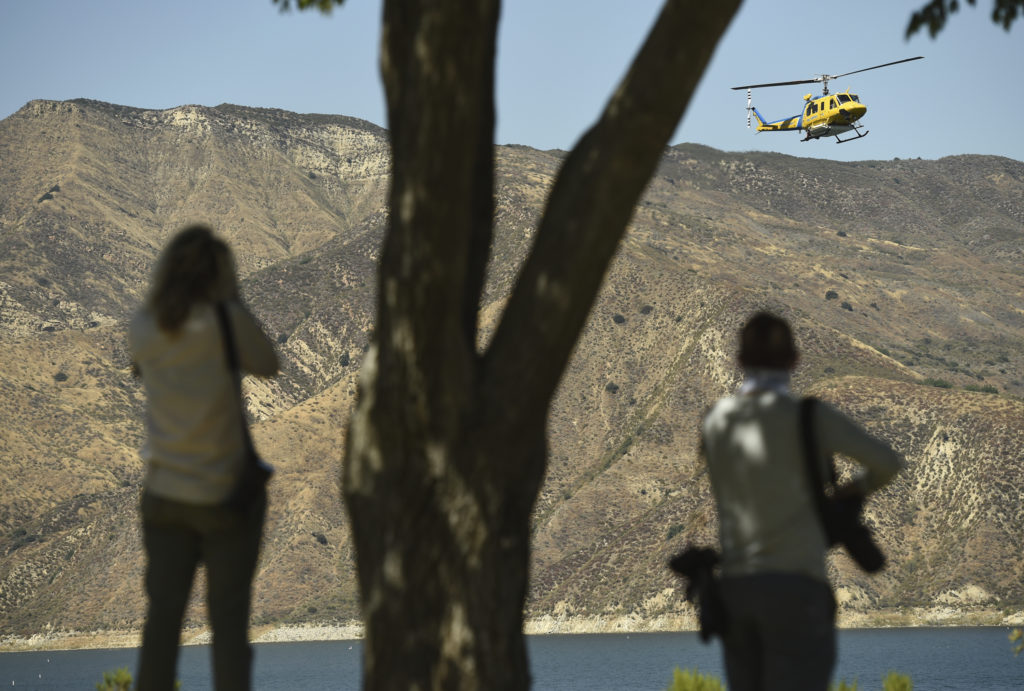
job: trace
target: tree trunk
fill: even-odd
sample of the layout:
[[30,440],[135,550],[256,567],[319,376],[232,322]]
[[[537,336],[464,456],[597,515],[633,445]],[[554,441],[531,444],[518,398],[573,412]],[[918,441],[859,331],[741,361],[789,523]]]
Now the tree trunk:
[[382,59],[393,155],[390,226],[382,253],[376,331],[360,377],[360,397],[350,423],[342,485],[354,536],[365,625],[364,689],[527,689],[529,672],[522,629],[529,565],[530,516],[546,467],[546,423],[549,404],[629,217],[738,2],[669,1],[628,74],[598,122],[569,156],[555,184],[533,249],[487,353],[476,352],[477,313],[492,232],[493,200],[493,82],[498,0],[389,0],[385,7]]

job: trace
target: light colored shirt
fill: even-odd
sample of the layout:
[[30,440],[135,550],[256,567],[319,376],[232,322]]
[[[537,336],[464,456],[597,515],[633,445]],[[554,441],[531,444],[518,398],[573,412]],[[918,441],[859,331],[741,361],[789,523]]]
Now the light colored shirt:
[[[769,572],[797,573],[825,581],[826,540],[810,487],[800,426],[800,402],[776,381],[764,388],[748,381],[737,395],[719,400],[706,416],[702,427],[704,449],[719,514],[723,575],[733,576]],[[825,464],[836,452],[853,459],[863,466],[855,481],[867,493],[889,482],[903,466],[901,458],[886,444],[870,436],[849,418],[823,402],[814,407],[813,421],[823,477],[828,477]]]
[[[213,305],[202,303],[195,306],[178,332],[170,335],[159,328],[153,315],[145,307],[135,314],[129,328],[128,341],[133,360],[140,369],[147,398],[147,441],[140,454],[148,466],[144,483],[148,492],[167,498],[192,504],[213,505],[227,498],[239,474],[244,453],[242,421],[238,395],[226,359],[221,332]],[[278,371],[278,361],[273,346],[251,314],[240,303],[230,302],[227,306],[240,368],[245,372],[270,377]]]

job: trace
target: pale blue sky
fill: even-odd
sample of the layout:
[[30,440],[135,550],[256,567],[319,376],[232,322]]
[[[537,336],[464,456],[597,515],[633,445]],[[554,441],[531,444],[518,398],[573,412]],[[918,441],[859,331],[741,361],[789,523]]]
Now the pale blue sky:
[[[730,151],[771,150],[793,155],[849,160],[938,157],[964,153],[998,154],[1024,161],[1024,133],[1019,124],[1024,114],[1024,21],[1007,33],[990,22],[991,0],[963,8],[934,42],[925,33],[905,42],[903,32],[911,11],[925,0],[817,0],[747,0],[719,47],[672,143],[695,142]],[[161,109],[189,103],[212,105],[228,103],[353,116],[386,126],[377,62],[381,0],[350,0],[330,17],[311,12],[281,14],[270,0],[49,0],[45,3],[0,0],[0,119],[33,99],[91,98],[130,106]],[[499,45],[496,142],[523,144],[541,149],[570,147],[593,120],[624,71],[661,5],[660,0],[505,0]],[[740,84],[806,79],[821,73],[841,73],[920,54],[926,59],[832,81],[832,92],[852,87],[869,109],[863,122],[872,134],[858,141],[836,146],[833,140],[801,142],[798,133],[756,133],[746,128],[746,92],[729,90]],[[809,86],[754,90],[754,103],[765,116],[774,119],[798,113]]]

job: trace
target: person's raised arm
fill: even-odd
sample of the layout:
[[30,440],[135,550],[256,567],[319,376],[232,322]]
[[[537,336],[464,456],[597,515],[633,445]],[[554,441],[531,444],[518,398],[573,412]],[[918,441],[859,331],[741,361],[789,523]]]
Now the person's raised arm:
[[279,361],[273,344],[256,319],[241,302],[229,302],[228,310],[235,339],[240,365],[243,372],[265,377],[275,376],[279,368]]

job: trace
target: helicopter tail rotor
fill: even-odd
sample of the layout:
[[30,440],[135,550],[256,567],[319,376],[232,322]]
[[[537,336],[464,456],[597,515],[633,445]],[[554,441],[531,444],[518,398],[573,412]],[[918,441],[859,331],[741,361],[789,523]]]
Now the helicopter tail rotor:
[[749,129],[751,126],[752,100],[752,96],[751,89],[748,88],[747,91],[747,128]]

